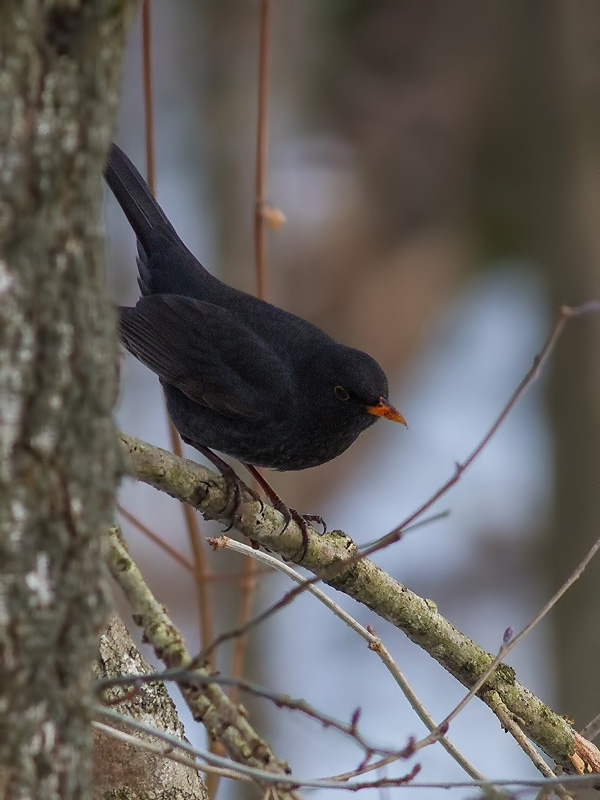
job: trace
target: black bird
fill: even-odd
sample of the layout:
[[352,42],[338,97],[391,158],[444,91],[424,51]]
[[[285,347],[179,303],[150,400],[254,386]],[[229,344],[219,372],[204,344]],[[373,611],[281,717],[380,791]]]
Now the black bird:
[[[137,236],[140,297],[135,307],[121,307],[119,324],[122,343],[132,354],[158,375],[165,393],[169,415],[184,441],[210,457],[231,483],[235,479],[231,469],[206,449],[217,450],[247,464],[279,470],[300,470],[330,461],[348,448],[363,430],[382,417],[406,424],[401,414],[388,402],[388,381],[378,362],[363,352],[337,343],[321,329],[292,314],[227,285],[212,276],[186,248],[134,165],[114,143],[109,152],[104,176]],[[276,503],[289,522],[290,511],[280,502]]]

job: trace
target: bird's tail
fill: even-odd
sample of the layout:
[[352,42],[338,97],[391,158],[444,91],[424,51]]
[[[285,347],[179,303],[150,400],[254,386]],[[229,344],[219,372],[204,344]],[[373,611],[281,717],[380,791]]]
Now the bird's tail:
[[105,179],[124,212],[140,243],[148,254],[151,250],[153,241],[158,234],[165,235],[177,242],[181,241],[172,225],[150,191],[146,183],[134,165],[121,149],[113,143],[109,148],[105,170]]

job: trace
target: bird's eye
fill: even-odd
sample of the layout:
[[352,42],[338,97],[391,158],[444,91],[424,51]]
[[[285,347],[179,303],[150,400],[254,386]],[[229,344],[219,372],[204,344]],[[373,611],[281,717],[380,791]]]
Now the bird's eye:
[[334,389],[335,396],[342,401],[347,401],[349,398],[349,394],[345,388],[340,385],[336,385]]

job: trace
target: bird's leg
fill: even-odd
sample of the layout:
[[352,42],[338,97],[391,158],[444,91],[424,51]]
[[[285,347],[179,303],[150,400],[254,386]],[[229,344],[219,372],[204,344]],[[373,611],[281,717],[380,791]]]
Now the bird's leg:
[[307,553],[309,541],[308,530],[308,522],[315,522],[319,524],[323,527],[323,534],[326,530],[326,524],[322,517],[318,515],[305,515],[287,506],[262,475],[257,468],[250,464],[243,462],[245,467],[252,475],[263,490],[271,502],[274,508],[280,512],[284,518],[284,524],[280,533],[283,533],[287,528],[291,520],[295,521],[301,529],[303,546],[300,560],[303,560]]
[[258,494],[240,479],[235,472],[234,469],[210,449],[192,440],[182,436],[183,441],[197,450],[209,460],[220,472],[226,483],[228,498],[221,512],[224,513],[227,509],[231,519],[229,526],[225,527],[225,532],[230,530],[239,515],[239,508],[241,501],[241,491],[245,490],[252,498],[260,503],[262,512],[263,505],[262,501]]

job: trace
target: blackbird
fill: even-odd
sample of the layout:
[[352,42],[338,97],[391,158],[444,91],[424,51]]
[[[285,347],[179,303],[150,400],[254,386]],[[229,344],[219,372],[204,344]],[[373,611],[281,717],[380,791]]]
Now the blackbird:
[[[230,481],[232,469],[210,451],[217,450],[246,464],[280,470],[300,470],[322,464],[342,454],[364,430],[381,417],[406,424],[401,414],[388,402],[388,381],[378,362],[363,352],[338,343],[315,325],[255,297],[224,284],[206,270],[183,243],[134,165],[114,143],[109,152],[104,176],[137,236],[139,284],[142,296],[134,307],[120,307],[119,334],[126,349],[158,375],[164,391],[169,415],[184,441],[210,457]],[[280,501],[277,507],[283,507],[287,523],[290,511]]]

